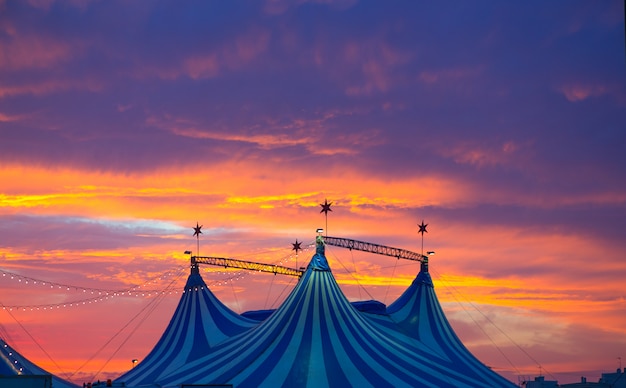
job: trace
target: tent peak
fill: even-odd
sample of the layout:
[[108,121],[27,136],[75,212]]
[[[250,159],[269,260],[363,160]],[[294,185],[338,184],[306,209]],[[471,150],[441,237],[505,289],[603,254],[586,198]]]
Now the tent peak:
[[316,238],[316,252],[312,258],[309,265],[313,270],[322,271],[331,271],[329,266],[327,260],[325,256],[325,243],[323,238],[320,234]]

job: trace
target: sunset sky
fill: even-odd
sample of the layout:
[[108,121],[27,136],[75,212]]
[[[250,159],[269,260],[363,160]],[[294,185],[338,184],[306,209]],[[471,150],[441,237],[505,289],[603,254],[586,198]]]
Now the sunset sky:
[[[319,204],[331,200],[327,233],[420,252],[422,246],[418,223],[428,223],[423,249],[437,251],[430,264],[436,292],[452,325],[467,347],[482,361],[514,382],[543,374],[562,383],[579,381],[581,375],[592,381],[626,363],[626,75],[623,1],[361,1],[357,0],[165,1],[0,0],[0,304],[0,336],[38,365],[75,383],[118,376],[150,351],[172,316],[189,271],[186,250],[198,251],[192,227],[203,224],[199,254],[295,266],[309,262],[311,249],[294,256],[293,241],[314,242],[316,228],[327,226]],[[328,246],[327,255],[337,280],[349,300],[375,299],[390,305],[420,271],[418,263]],[[204,266],[201,273],[215,294],[236,312],[278,307],[297,279]]]

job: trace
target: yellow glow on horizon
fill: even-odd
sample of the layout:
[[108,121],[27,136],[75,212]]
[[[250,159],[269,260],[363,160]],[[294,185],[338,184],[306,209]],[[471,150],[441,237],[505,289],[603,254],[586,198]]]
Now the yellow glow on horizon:
[[[286,182],[280,189],[280,194],[257,178],[254,166],[238,166],[249,175],[232,177],[231,168],[224,166],[186,173],[177,170],[152,172],[140,175],[129,175],[65,169],[52,171],[48,169],[35,167],[14,166],[0,169],[0,179],[7,183],[4,193],[0,194],[0,207],[32,207],[51,208],[79,207],[76,201],[87,200],[86,204],[95,211],[104,204],[113,205],[120,209],[125,209],[120,203],[133,203],[142,198],[162,198],[165,203],[171,202],[174,195],[177,205],[196,206],[196,202],[184,203],[184,198],[212,195],[221,198],[220,205],[237,204],[276,205],[280,203],[304,206],[318,206],[318,201],[329,194],[300,190],[301,182]],[[455,192],[452,183],[426,178],[413,182],[382,182],[371,177],[356,175],[349,178],[342,176],[308,177],[309,187],[346,187],[339,182],[360,181],[359,185],[351,188],[352,192],[337,192],[333,203],[345,203],[352,207],[369,204],[388,205],[404,207],[426,202],[432,204],[427,198],[440,198],[452,200],[450,193]],[[18,177],[30,176],[26,184]],[[204,176],[212,176],[211,182],[205,180]],[[215,180],[220,182],[219,188],[214,185]],[[412,187],[421,187],[418,192]]]
[[[418,221],[406,217],[426,205],[447,208],[463,207],[480,197],[481,193],[465,182],[429,176],[396,181],[352,171],[329,171],[323,176],[304,174],[302,179],[285,180],[285,170],[262,170],[252,163],[240,163],[198,167],[196,171],[163,170],[131,174],[19,166],[0,166],[0,179],[4,185],[0,198],[0,215],[17,216],[51,217],[64,222],[92,223],[105,228],[128,227],[120,236],[129,240],[95,249],[56,249],[52,240],[40,248],[37,235],[17,248],[0,248],[7,270],[25,271],[32,268],[32,258],[44,264],[49,276],[71,276],[72,271],[49,264],[75,264],[85,271],[81,276],[106,288],[123,289],[143,284],[163,271],[178,268],[182,269],[156,284],[162,288],[177,276],[175,286],[180,288],[188,274],[188,257],[182,251],[197,250],[191,227],[198,221],[205,226],[199,253],[271,263],[283,260],[284,266],[297,266],[289,244],[296,238],[306,241],[313,239],[315,227],[326,227],[324,214],[319,214],[320,205],[326,198],[333,203],[327,233],[365,241],[361,236],[377,236],[374,242],[419,251]],[[425,236],[425,248],[438,251],[430,264],[437,298],[449,308],[452,303],[485,305],[506,310],[516,308],[531,314],[541,314],[568,322],[585,321],[599,328],[623,333],[621,316],[609,322],[593,316],[607,317],[607,312],[622,308],[623,300],[606,298],[602,287],[620,288],[616,284],[586,285],[579,290],[566,288],[558,271],[530,271],[533,280],[511,272],[507,263],[523,263],[526,267],[550,265],[562,261],[563,247],[568,247],[568,261],[586,262],[594,255],[613,255],[609,246],[599,248],[583,236],[525,229],[521,226],[475,225],[447,220],[445,225],[427,217],[430,233]],[[419,263],[401,264],[394,258],[374,259],[336,247],[328,247],[326,253],[338,283],[349,300],[372,298],[388,304],[404,292],[419,272]],[[295,280],[220,269],[213,271],[203,269],[205,281],[220,300],[237,312],[259,309],[281,301],[295,284]],[[49,323],[62,324],[63,320],[83,316],[85,311],[78,308],[67,312],[67,317],[54,315],[45,318]],[[19,300],[22,290],[11,282],[4,297]],[[298,266],[306,265],[314,252],[310,250],[297,258]],[[31,312],[20,319],[36,322],[41,320],[40,312]],[[131,366],[121,362],[109,365],[106,370],[123,370]],[[36,290],[27,290],[36,299],[48,303]],[[137,299],[127,302],[135,308],[146,301]],[[109,311],[113,303],[104,303],[96,307]],[[158,224],[153,232],[147,228],[152,220]],[[167,302],[174,303],[180,296],[173,295]],[[12,322],[6,317],[0,317],[2,324]],[[55,300],[64,300],[62,295],[54,295]],[[232,274],[237,281],[225,281]],[[233,177],[233,170],[242,172]]]
[[335,277],[338,284],[343,285],[379,286],[383,286],[406,287],[411,284],[415,276],[400,274],[394,277],[370,275],[359,272],[360,273],[344,274],[336,274]]

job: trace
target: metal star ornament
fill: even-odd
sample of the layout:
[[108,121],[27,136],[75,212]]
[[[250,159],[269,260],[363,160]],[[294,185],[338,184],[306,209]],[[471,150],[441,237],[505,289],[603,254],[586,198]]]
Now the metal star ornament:
[[292,250],[295,250],[297,255],[299,250],[302,250],[301,246],[302,242],[298,242],[297,238],[295,242],[296,243],[292,243],[293,246]]
[[196,227],[192,228],[194,229],[194,233],[193,236],[198,236],[199,238],[199,234],[202,234],[201,228],[204,226],[199,226],[198,221]]
[[319,212],[322,213],[322,212],[325,213],[327,215],[328,212],[333,210],[331,208],[332,202],[329,203],[327,200],[326,198],[324,204],[320,204],[320,205],[322,208],[323,209]]
[[428,224],[424,224],[424,221],[422,220],[421,224],[418,224],[419,229],[418,233],[421,233],[423,237],[424,232],[425,233],[427,233],[426,227],[427,229]]

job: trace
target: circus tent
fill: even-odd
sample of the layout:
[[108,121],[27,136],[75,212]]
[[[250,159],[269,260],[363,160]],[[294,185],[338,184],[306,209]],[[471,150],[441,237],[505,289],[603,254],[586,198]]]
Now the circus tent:
[[53,375],[31,362],[10,346],[4,339],[0,338],[0,381],[3,376],[35,376],[52,375],[52,388],[76,388],[79,387],[63,379]]
[[[112,386],[139,387],[178,387],[186,385],[222,385],[238,387],[275,386],[297,386],[334,387],[357,386],[484,387],[514,387],[512,383],[485,366],[466,349],[448,322],[435,293],[426,256],[414,281],[396,301],[387,307],[376,301],[373,308],[364,308],[348,301],[338,285],[326,260],[324,239],[318,235],[315,253],[300,280],[282,305],[261,320],[247,318],[232,311],[213,294],[200,275],[197,264],[193,265],[179,303],[163,335],[148,355],[135,367],[115,380]],[[31,375],[50,375],[0,340],[0,376]],[[52,388],[73,388],[77,386],[53,375]]]
[[268,386],[357,386],[492,387],[510,387],[515,386],[477,360],[462,344],[447,321],[435,295],[427,264],[423,265],[412,285],[382,314],[363,313],[351,305],[338,286],[326,260],[324,242],[320,235],[317,242],[316,252],[301,279],[282,305],[262,322],[245,319],[225,307],[207,288],[196,269],[192,269],[185,293],[165,333],[148,357],[134,369],[116,379],[114,383],[131,387],[175,387],[187,384],[223,384],[237,387]]
[[161,375],[177,368],[206,354],[210,348],[230,337],[248,330],[258,325],[258,321],[243,317],[232,311],[217,299],[207,286],[201,276],[196,265],[192,267],[192,272],[188,279],[178,306],[169,324],[158,343],[142,362],[118,379],[127,383],[127,385],[140,384],[157,381]]

